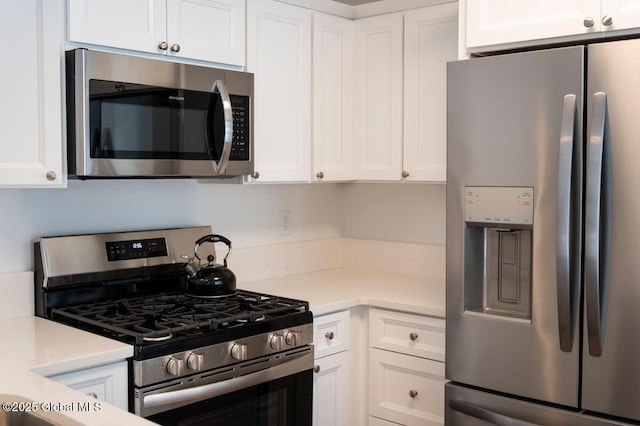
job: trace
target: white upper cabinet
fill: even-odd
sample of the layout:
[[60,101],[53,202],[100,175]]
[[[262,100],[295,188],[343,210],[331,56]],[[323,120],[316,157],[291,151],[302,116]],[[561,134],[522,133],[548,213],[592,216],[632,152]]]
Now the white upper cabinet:
[[403,78],[402,68],[403,56],[403,16],[400,12],[355,20],[355,57],[356,61],[355,108],[354,178],[365,180],[400,180],[402,166],[402,127],[403,123],[402,108]]
[[408,181],[419,181],[446,182],[446,96],[447,62],[457,60],[457,4],[450,3],[406,12],[404,19],[404,125],[403,174]]
[[245,46],[245,0],[68,0],[68,38],[70,42],[91,44],[205,61],[244,66]]
[[564,36],[597,32],[600,30],[600,0],[529,0],[524,2],[509,0],[467,0],[466,5],[467,10],[466,43],[468,48],[474,47]]
[[0,0],[2,11],[0,15],[0,34],[4,40],[16,40],[19,45],[12,55],[6,55],[0,70],[0,78],[6,83],[3,89],[4,102],[0,106],[0,186],[21,186],[46,187],[67,185],[64,167],[62,80],[63,72],[63,5],[61,0]]
[[257,178],[249,178],[260,182],[310,181],[311,141],[311,31],[312,13],[308,10],[271,0],[249,0],[247,18],[247,70],[255,74],[254,103],[254,113],[255,169]]
[[313,156],[312,181],[343,181],[353,179],[353,109],[354,95],[353,91],[354,55],[354,46],[353,42],[354,26],[353,21],[346,19],[314,12],[313,20]]
[[494,50],[553,42],[572,41],[612,35],[623,35],[640,33],[640,0],[530,0],[523,2],[516,2],[509,0],[461,0],[461,4],[466,3],[466,48],[471,52],[486,50]]
[[601,31],[609,31],[635,29],[635,32],[640,32],[640,4],[640,0],[602,0],[600,19],[601,27]]

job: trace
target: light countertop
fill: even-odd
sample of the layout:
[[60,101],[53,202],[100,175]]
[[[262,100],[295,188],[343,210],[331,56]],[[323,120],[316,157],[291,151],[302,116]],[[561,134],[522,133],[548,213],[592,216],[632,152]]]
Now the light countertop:
[[[21,396],[40,404],[47,403],[94,403],[95,399],[44,377],[123,360],[133,355],[133,350],[131,346],[38,317],[30,316],[0,321],[0,357],[3,361],[0,371],[0,394],[9,394]],[[141,418],[103,402],[99,411],[66,411],[61,413],[81,423],[93,425],[149,425],[154,424]]]
[[[27,316],[0,321],[0,358],[4,361],[0,370],[0,394],[13,394],[41,403],[72,403],[96,402],[92,398],[44,377],[115,362],[131,357],[134,353],[131,346],[38,317]],[[366,305],[444,318],[445,314],[445,283],[443,278],[430,278],[344,268],[242,283],[238,284],[238,288],[309,301],[311,311],[317,316],[362,305]],[[154,424],[139,417],[104,403],[100,411],[90,412],[72,411],[62,413],[81,423],[93,425],[109,425],[118,424],[135,425]]]
[[311,310],[316,316],[361,305],[366,305],[443,318],[445,317],[445,278],[423,277],[353,269],[343,268],[237,284],[240,289],[262,292],[279,296],[309,301]]

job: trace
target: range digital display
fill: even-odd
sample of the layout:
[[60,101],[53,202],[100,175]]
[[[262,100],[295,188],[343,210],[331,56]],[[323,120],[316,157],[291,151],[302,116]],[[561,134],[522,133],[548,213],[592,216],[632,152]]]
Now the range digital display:
[[163,256],[167,256],[168,254],[165,238],[155,238],[153,239],[132,240],[111,242],[105,242],[108,260],[109,261],[115,261],[147,258]]

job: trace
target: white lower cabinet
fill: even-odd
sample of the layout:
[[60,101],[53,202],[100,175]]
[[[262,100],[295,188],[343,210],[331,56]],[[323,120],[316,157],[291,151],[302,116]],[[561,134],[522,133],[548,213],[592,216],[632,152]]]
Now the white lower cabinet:
[[91,396],[97,399],[111,404],[124,410],[128,410],[128,369],[126,360],[114,363],[48,377],[50,379]]
[[444,357],[445,341],[444,337],[445,321],[439,318],[434,318],[400,312],[371,308],[369,314],[369,412],[371,425],[382,425],[386,421],[409,426],[444,425],[444,398],[445,370]]
[[369,397],[370,405],[370,415],[408,426],[440,425],[444,424],[444,381],[445,368],[444,363],[440,362],[378,349],[370,349],[370,393]]
[[349,337],[350,311],[342,311],[314,318],[314,332],[315,360],[313,390],[313,426],[349,425],[350,407],[349,393],[350,383],[349,352]]
[[313,426],[336,426],[348,424],[348,410],[349,404],[348,395],[343,394],[348,389],[349,379],[349,371],[348,367],[349,355],[347,351],[328,356],[315,360],[313,412]]

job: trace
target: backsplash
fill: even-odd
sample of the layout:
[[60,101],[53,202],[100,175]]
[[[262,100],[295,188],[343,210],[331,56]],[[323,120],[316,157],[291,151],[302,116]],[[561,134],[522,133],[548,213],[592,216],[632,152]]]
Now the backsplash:
[[[441,246],[341,238],[334,238],[234,249],[229,259],[229,267],[235,272],[239,289],[246,282],[344,267],[429,277],[444,278],[445,264],[445,247]],[[34,288],[32,271],[0,274],[0,320],[34,315]]]

